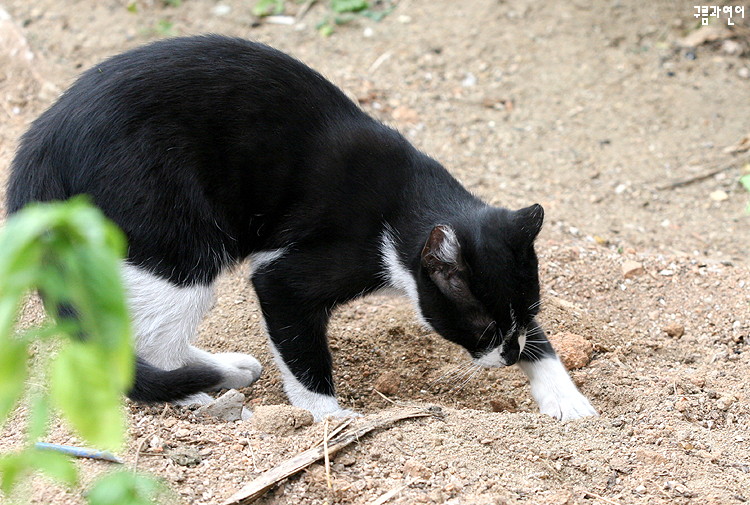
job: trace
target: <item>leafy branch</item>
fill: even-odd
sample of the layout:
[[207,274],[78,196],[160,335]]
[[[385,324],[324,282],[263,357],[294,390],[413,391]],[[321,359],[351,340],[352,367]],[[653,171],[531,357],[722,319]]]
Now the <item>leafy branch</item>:
[[[96,209],[80,197],[64,203],[33,204],[9,218],[0,235],[0,427],[20,402],[28,403],[27,445],[19,452],[0,457],[0,490],[8,496],[25,475],[37,470],[70,486],[78,483],[77,469],[65,455],[36,449],[33,443],[46,435],[52,410],[56,409],[82,437],[95,446],[115,450],[123,444],[125,423],[121,397],[132,385],[134,365],[130,322],[120,272],[120,265],[125,249],[125,239],[121,232]],[[149,497],[159,485],[154,481],[128,473],[108,475],[87,495],[91,505],[151,503]],[[54,317],[43,327],[14,333],[20,308],[28,293],[35,291],[42,295],[46,308]],[[28,392],[26,383],[31,373],[39,370],[49,387]],[[41,361],[32,370],[28,365],[30,349],[33,344],[41,347]],[[53,358],[43,359],[52,348],[59,349]]]

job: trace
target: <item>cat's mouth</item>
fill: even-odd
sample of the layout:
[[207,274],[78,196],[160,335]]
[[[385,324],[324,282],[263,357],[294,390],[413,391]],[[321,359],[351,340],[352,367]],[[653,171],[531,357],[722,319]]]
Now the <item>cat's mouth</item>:
[[518,353],[514,356],[509,356],[506,350],[506,342],[473,359],[474,363],[486,368],[493,368],[509,366],[517,362],[526,344],[526,332],[522,330],[517,337],[518,347]]

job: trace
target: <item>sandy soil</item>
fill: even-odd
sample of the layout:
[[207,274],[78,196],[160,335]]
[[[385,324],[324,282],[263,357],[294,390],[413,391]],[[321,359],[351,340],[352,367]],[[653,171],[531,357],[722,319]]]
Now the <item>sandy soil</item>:
[[[675,1],[568,2],[404,0],[380,23],[364,20],[342,27],[330,39],[319,36],[313,27],[324,15],[324,5],[314,5],[296,27],[256,22],[246,1],[187,0],[177,7],[139,0],[137,13],[128,12],[125,1],[0,0],[13,19],[0,27],[0,180],[4,180],[18,138],[27,126],[82,69],[107,56],[162,36],[156,26],[168,19],[175,34],[219,32],[261,40],[299,57],[341,86],[369,112],[401,129],[415,144],[443,162],[465,184],[488,201],[514,208],[538,201],[546,207],[547,223],[538,244],[545,301],[541,318],[552,335],[571,331],[591,341],[595,351],[591,364],[571,374],[602,415],[564,424],[538,414],[522,375],[517,369],[484,370],[470,378],[455,373],[467,362],[462,352],[419,327],[406,300],[377,296],[350,303],[335,314],[330,330],[340,402],[370,416],[395,407],[374,391],[373,384],[387,374],[393,401],[441,406],[445,417],[405,421],[362,439],[333,458],[329,490],[323,465],[317,464],[271,491],[259,502],[271,504],[371,503],[394,489],[387,503],[511,503],[576,504],[743,503],[750,499],[750,355],[749,216],[744,212],[749,196],[736,182],[748,163],[747,153],[724,152],[750,132],[750,89],[747,32],[737,28],[730,44],[720,40],[688,50],[676,42],[698,29],[692,4]],[[120,454],[130,467],[164,477],[176,503],[217,504],[263,471],[320,441],[323,423],[291,430],[260,428],[251,422],[219,422],[198,417],[191,409],[130,405],[130,440]],[[245,392],[250,409],[286,403],[261,329],[257,304],[242,267],[222,277],[216,306],[202,327],[199,343],[207,349],[252,352],[267,366],[263,378]],[[82,494],[34,478],[22,499],[31,503],[82,504]],[[2,432],[0,452],[21,445],[24,410],[20,409]],[[104,463],[81,462],[86,481],[111,468]],[[48,440],[63,443],[81,443],[63,427],[55,426]],[[643,273],[625,278],[621,266],[628,260],[643,264]],[[680,187],[663,186],[710,171],[716,174]],[[39,307],[31,303],[24,316],[25,323],[40,319]],[[283,426],[292,412],[279,406],[272,413]],[[35,56],[30,62],[18,48],[24,39]],[[229,14],[217,15],[217,5],[230,7]]]

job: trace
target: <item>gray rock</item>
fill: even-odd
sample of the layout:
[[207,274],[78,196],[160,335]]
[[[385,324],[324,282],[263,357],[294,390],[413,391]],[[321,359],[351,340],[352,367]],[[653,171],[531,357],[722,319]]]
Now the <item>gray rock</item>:
[[212,402],[197,409],[196,415],[201,416],[205,416],[217,418],[226,421],[235,421],[249,418],[249,411],[243,408],[243,404],[245,400],[245,396],[241,393],[233,389],[231,389]]

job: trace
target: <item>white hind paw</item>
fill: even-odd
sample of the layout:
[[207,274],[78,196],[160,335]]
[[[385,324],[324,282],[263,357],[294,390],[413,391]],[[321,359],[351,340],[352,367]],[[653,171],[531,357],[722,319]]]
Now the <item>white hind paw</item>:
[[174,402],[175,405],[189,406],[190,405],[206,405],[211,403],[215,400],[211,396],[205,393],[197,393]]
[[262,373],[262,365],[251,355],[239,353],[219,353],[212,356],[220,365],[224,380],[220,386],[222,388],[235,389],[249,386],[257,380]]

